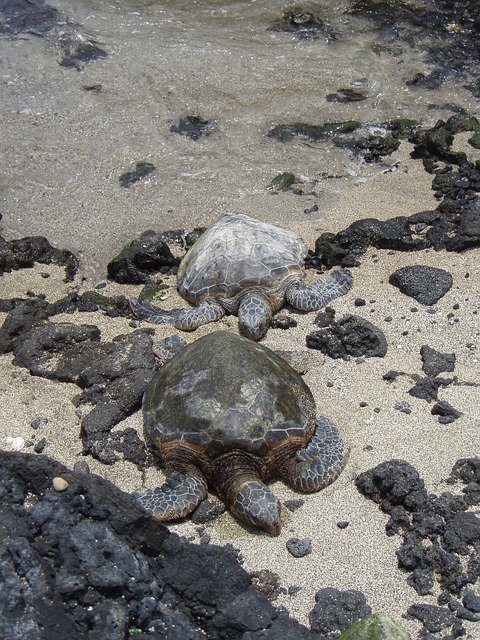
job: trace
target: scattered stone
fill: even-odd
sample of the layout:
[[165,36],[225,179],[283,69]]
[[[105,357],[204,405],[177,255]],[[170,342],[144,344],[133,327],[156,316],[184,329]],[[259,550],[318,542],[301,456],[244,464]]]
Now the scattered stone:
[[125,188],[130,188],[134,184],[139,181],[145,178],[149,175],[154,172],[156,168],[151,162],[142,161],[137,163],[135,168],[120,175],[119,180],[121,186]]
[[270,324],[270,328],[274,328],[286,330],[297,326],[297,321],[293,318],[289,316],[285,316],[279,315],[281,316],[276,316],[271,320]]
[[59,64],[64,67],[73,67],[78,71],[82,71],[86,64],[101,58],[106,58],[108,54],[95,43],[90,41],[86,41],[83,37],[79,37],[76,35],[66,34],[61,39],[61,43],[63,47],[64,54]]
[[304,499],[298,498],[300,499],[291,499],[287,500],[283,503],[284,505],[289,511],[294,512],[300,508],[304,503]]
[[180,117],[178,125],[172,125],[170,128],[170,132],[179,134],[187,137],[195,141],[199,139],[203,136],[208,136],[215,132],[218,128],[215,122],[206,120],[198,116],[192,116]]
[[157,234],[152,231],[146,231],[137,239],[125,246],[122,250],[107,266],[108,275],[110,279],[122,284],[141,284],[146,282],[152,274],[161,273],[169,273],[180,264],[180,258],[174,256],[169,246],[169,237],[165,234]]
[[315,204],[310,207],[305,208],[304,211],[305,214],[310,214],[319,211],[319,208],[317,204]]
[[304,539],[294,538],[290,538],[286,543],[286,547],[290,554],[296,558],[300,558],[310,554],[312,549],[311,540],[308,538]]
[[65,267],[66,274],[65,281],[71,281],[74,277],[78,269],[78,260],[73,253],[67,250],[61,250],[53,247],[45,237],[39,236],[27,237],[15,240],[7,241],[0,236],[0,275],[6,272],[33,267],[35,263],[48,264],[55,264]]
[[44,437],[39,440],[39,441],[35,443],[34,447],[34,452],[38,454],[43,453],[44,450],[48,443],[46,438]]
[[402,293],[414,298],[420,303],[426,306],[430,306],[434,304],[448,292],[452,285],[453,281],[451,274],[444,270],[432,267],[415,265],[403,267],[394,272],[389,278],[389,282],[393,285],[399,288]]
[[48,418],[47,418],[43,416],[39,416],[33,420],[30,425],[32,429],[38,429],[44,426],[48,423]]
[[268,131],[267,136],[275,139],[281,142],[286,142],[291,140],[296,136],[310,141],[315,142],[331,138],[340,139],[346,134],[353,132],[361,126],[361,123],[357,121],[349,121],[345,122],[331,122],[320,125],[314,125],[302,123],[286,124],[279,124],[274,126]]
[[273,178],[267,188],[269,190],[273,192],[285,191],[290,189],[294,184],[298,182],[296,177],[293,173],[289,172],[285,172],[280,174],[279,174]]
[[309,348],[319,349],[323,353],[333,358],[340,358],[347,359],[351,356],[356,357],[362,356],[367,357],[385,357],[387,350],[387,342],[382,330],[363,318],[352,315],[347,315],[337,322],[333,322],[328,328],[313,332],[307,336],[306,343]]
[[60,477],[54,477],[52,481],[52,485],[55,491],[60,492],[66,491],[67,490],[69,485],[67,481],[64,478]]
[[214,501],[206,497],[200,504],[191,515],[190,520],[196,524],[205,524],[213,522],[215,520],[227,510],[224,503],[218,500]]
[[365,596],[362,592],[355,590],[347,590],[343,591],[333,588],[325,588],[318,591],[315,596],[316,603],[309,617],[312,631],[315,633],[327,635],[327,637],[334,637],[330,634],[346,631],[352,624],[372,613],[370,606],[367,604]]
[[395,409],[406,414],[411,414],[412,411],[411,406],[407,401],[397,401],[394,405],[394,409]]
[[366,304],[366,300],[362,298],[356,298],[354,301],[354,305],[357,307],[365,306]]
[[335,311],[332,307],[327,307],[318,313],[313,322],[313,323],[321,328],[329,327],[333,322],[335,318]]
[[427,345],[423,345],[420,350],[422,361],[422,368],[427,376],[435,377],[445,371],[450,372],[454,371],[456,358],[455,354],[445,354],[435,350]]
[[444,401],[439,401],[433,406],[431,410],[431,414],[439,416],[438,421],[442,424],[448,424],[453,422],[462,416],[463,414],[452,407],[448,402]]
[[367,99],[368,95],[367,91],[363,89],[347,87],[347,88],[338,89],[336,93],[328,94],[325,99],[329,102],[345,103],[362,101]]
[[292,585],[288,587],[288,595],[290,596],[294,596],[299,593],[302,589],[302,587],[296,585]]
[[[457,460],[448,480],[451,484],[460,479],[466,484],[464,491],[465,497],[446,492],[440,495],[428,494],[418,472],[405,461],[395,460],[383,463],[357,477],[355,482],[358,490],[373,500],[391,516],[385,527],[388,535],[398,534],[403,536],[403,542],[397,554],[399,567],[411,573],[407,581],[421,596],[432,593],[436,579],[443,590],[439,603],[445,604],[451,599],[451,595],[458,595],[467,584],[476,582],[480,576],[480,561],[478,555],[480,540],[480,518],[468,510],[470,503],[466,498],[473,488],[474,503],[477,495],[480,504],[480,492],[476,492],[477,483],[473,479],[478,470],[480,480],[480,458]],[[464,562],[459,556],[466,556]]]
[[2,19],[0,23],[0,33],[9,36],[15,36],[21,33],[31,33],[37,36],[43,36],[57,25],[61,21],[61,17],[57,9],[49,5],[44,3],[44,0],[36,0],[38,1],[22,2],[12,1],[2,2],[1,8],[2,14]]
[[337,523],[337,527],[342,530],[346,529],[349,525],[349,521],[340,521],[338,522]]
[[276,20],[268,30],[274,31],[292,33],[301,40],[313,40],[322,37],[327,41],[337,39],[329,24],[322,19],[318,6],[313,5],[307,6],[302,4],[287,7],[283,10],[282,17]]
[[452,612],[445,608],[427,604],[414,604],[408,608],[407,612],[410,616],[419,620],[428,631],[435,633],[441,631],[446,628],[452,626],[455,621],[455,617]]
[[100,84],[93,84],[91,85],[83,85],[82,88],[85,91],[94,93],[99,94],[102,90],[102,85]]
[[447,378],[442,378],[438,377],[434,378],[427,377],[423,378],[416,376],[411,376],[417,379],[416,380],[415,384],[408,392],[411,396],[426,400],[427,402],[431,402],[433,400],[437,400],[438,390],[441,387],[446,387],[453,383],[453,379]]
[[456,617],[460,618],[467,621],[476,622],[480,621],[480,615],[471,611],[465,607],[458,601],[453,599],[448,602],[448,606],[451,611],[455,613]]
[[354,624],[341,634],[339,640],[412,640],[410,634],[397,622],[387,615],[382,613],[376,613],[360,620]]

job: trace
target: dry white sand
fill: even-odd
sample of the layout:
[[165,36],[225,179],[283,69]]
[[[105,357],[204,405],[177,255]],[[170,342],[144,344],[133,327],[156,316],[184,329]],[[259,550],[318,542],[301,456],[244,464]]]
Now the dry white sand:
[[[282,586],[298,585],[301,589],[294,597],[282,593],[275,602],[286,606],[297,619],[306,624],[318,589],[329,586],[363,590],[372,609],[400,618],[410,604],[421,601],[435,604],[435,595],[421,598],[406,583],[407,576],[397,568],[396,553],[402,538],[385,536],[386,515],[357,491],[353,482],[357,474],[389,459],[405,459],[416,467],[430,491],[440,492],[447,488],[443,483],[457,459],[480,454],[480,400],[478,387],[453,385],[439,391],[439,398],[448,401],[464,415],[452,424],[442,426],[430,412],[431,405],[406,393],[414,383],[404,376],[389,385],[381,376],[391,369],[422,375],[420,349],[424,343],[440,351],[456,354],[455,374],[461,382],[479,382],[479,250],[459,254],[429,251],[406,253],[371,250],[363,257],[361,267],[354,270],[355,283],[350,293],[332,303],[339,317],[352,312],[380,326],[387,337],[388,351],[386,357],[347,362],[324,357],[320,352],[309,350],[312,364],[305,376],[317,402],[319,412],[335,420],[352,450],[348,464],[338,481],[317,495],[300,496],[278,481],[271,486],[281,501],[302,497],[305,503],[293,513],[284,508],[281,534],[275,538],[247,531],[227,512],[206,528],[215,544],[231,543],[240,550],[246,570],[270,569],[278,574]],[[310,243],[324,230],[338,231],[359,218],[372,217],[383,219],[435,207],[428,176],[417,162],[408,159],[409,146],[404,144],[394,159],[401,161],[398,171],[382,174],[362,184],[320,195],[321,209],[327,212],[319,221],[289,224],[288,210],[294,196],[286,194],[242,202],[241,211],[297,229]],[[12,354],[0,356],[0,447],[8,449],[15,445],[9,438],[24,438],[23,451],[32,451],[32,444],[45,436],[48,442],[44,453],[70,466],[81,458],[80,421],[71,402],[79,388],[34,377],[25,370],[12,365]],[[435,306],[433,314],[389,284],[388,276],[399,267],[415,264],[446,268],[453,276],[453,287]],[[63,284],[63,269],[41,266],[3,276],[1,297],[25,296],[27,288],[46,295],[49,302],[62,297],[71,286],[87,287],[79,281],[69,285]],[[314,329],[314,314],[298,314],[285,309],[299,324],[288,331],[270,330],[263,344],[274,349],[293,349],[306,352],[305,336]],[[110,479],[127,492],[142,488],[141,475],[133,464],[122,461],[108,467],[87,456],[92,471]],[[94,323],[101,328],[104,340],[132,330],[127,319],[111,319],[100,313],[78,314],[54,317],[55,322]],[[312,554],[295,560],[284,546],[290,537],[312,538]],[[237,332],[236,318],[229,317],[216,324],[203,327],[191,334],[181,334],[189,341],[222,327]],[[199,541],[197,527],[188,521],[170,526],[173,531]],[[101,293],[134,295],[140,288],[110,284]],[[149,468],[144,486],[151,487],[163,481],[159,469]],[[175,291],[174,277],[164,278],[172,286],[165,305],[183,304]],[[142,420],[140,411],[116,428],[132,426],[142,432]],[[393,408],[398,400],[408,400],[413,411],[407,415]],[[176,332],[170,326],[155,326],[157,340]],[[46,416],[48,423],[35,432],[29,425],[36,416]],[[222,211],[211,212],[193,224],[207,223]],[[402,621],[413,634],[420,627],[415,621]],[[469,638],[478,638],[478,630],[467,623]],[[358,296],[367,300],[366,306],[356,308],[353,303]],[[348,520],[349,526],[341,531],[336,523]],[[456,303],[454,323],[447,318]],[[41,278],[41,272],[50,272],[50,279]]]

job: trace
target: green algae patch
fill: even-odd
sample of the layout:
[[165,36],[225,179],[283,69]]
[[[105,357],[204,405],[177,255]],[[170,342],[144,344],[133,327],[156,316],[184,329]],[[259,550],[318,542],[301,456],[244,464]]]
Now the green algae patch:
[[339,640],[412,640],[410,634],[392,618],[382,613],[377,613],[362,619],[357,622],[341,634]]

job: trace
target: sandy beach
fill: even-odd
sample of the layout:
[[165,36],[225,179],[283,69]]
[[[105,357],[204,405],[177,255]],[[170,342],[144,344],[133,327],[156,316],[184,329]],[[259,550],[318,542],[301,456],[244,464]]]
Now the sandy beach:
[[[33,39],[0,40],[0,49],[12,85],[4,79],[5,117],[11,126],[1,145],[9,162],[1,174],[4,199],[1,232],[7,241],[28,235],[45,235],[54,246],[71,250],[80,258],[80,272],[72,282],[64,283],[64,268],[46,264],[4,274],[0,279],[1,299],[26,298],[29,290],[53,303],[71,291],[84,292],[106,279],[106,264],[129,242],[145,231],[207,226],[227,211],[240,212],[297,231],[313,250],[315,239],[324,232],[336,233],[363,218],[387,219],[433,209],[438,205],[431,187],[433,177],[424,170],[421,160],[411,158],[412,144],[404,140],[396,152],[371,165],[351,158],[347,149],[326,150],[296,141],[288,145],[266,141],[264,133],[269,123],[294,117],[325,121],[362,115],[362,121],[394,115],[421,118],[427,127],[449,111],[428,111],[427,103],[453,101],[456,85],[447,83],[434,95],[418,94],[410,104],[406,95],[396,110],[389,77],[378,103],[365,114],[357,104],[342,105],[340,117],[329,102],[309,107],[310,92],[300,99],[291,80],[281,103],[273,101],[271,112],[264,113],[269,86],[275,98],[276,59],[259,56],[251,77],[237,76],[246,94],[241,109],[235,101],[239,89],[227,83],[223,97],[217,67],[198,65],[187,33],[178,73],[184,80],[176,83],[171,65],[167,79],[159,81],[159,62],[173,57],[175,46],[145,50],[144,68],[136,84],[133,79],[138,67],[139,40],[114,44],[111,26],[101,34],[104,45],[116,54],[87,66],[81,73],[53,65],[50,48]],[[298,323],[288,330],[270,329],[263,342],[268,348],[301,351],[308,364],[304,379],[311,389],[319,412],[336,422],[351,450],[349,462],[337,482],[317,494],[302,496],[276,480],[271,486],[281,502],[302,498],[303,504],[293,512],[283,507],[281,535],[273,537],[245,530],[227,511],[200,531],[190,520],[169,524],[170,529],[196,543],[206,531],[212,544],[233,544],[248,571],[270,570],[278,575],[282,590],[273,604],[285,606],[294,618],[308,625],[317,590],[329,586],[362,591],[373,611],[382,611],[401,621],[415,639],[421,623],[402,617],[411,603],[435,603],[440,591],[436,582],[431,595],[419,596],[406,582],[408,574],[398,568],[396,554],[402,538],[384,533],[388,516],[358,492],[354,482],[357,475],[387,460],[404,459],[417,469],[429,492],[461,491],[444,483],[457,459],[478,456],[480,451],[480,312],[480,249],[457,253],[428,249],[414,253],[370,248],[353,271],[354,285],[347,295],[332,302],[337,318],[354,313],[383,330],[389,347],[383,358],[333,359],[306,346],[306,335],[315,330],[315,313],[301,314],[288,307],[280,312]],[[43,453],[71,467],[79,460],[87,460],[91,470],[128,492],[160,485],[165,477],[155,465],[143,475],[133,463],[121,460],[109,466],[81,453],[80,424],[89,407],[76,408],[72,402],[79,387],[36,377],[12,362],[12,353],[0,355],[0,448],[30,452],[41,437],[47,440]],[[455,383],[439,390],[439,396],[462,413],[460,419],[442,425],[431,412],[432,404],[408,394],[414,375],[422,376],[421,346],[456,355]],[[409,264],[441,268],[452,274],[453,286],[432,308],[423,306],[388,283],[391,273]],[[196,142],[170,133],[167,124],[182,113],[199,111],[221,122],[220,133]],[[99,312],[55,315],[51,322],[97,325],[105,342],[134,330],[128,317],[113,318]],[[166,325],[154,326],[156,341],[177,333],[190,342],[219,328],[238,333],[237,318],[230,316],[186,334]],[[308,188],[300,196],[288,191],[272,194],[265,187],[276,174],[289,170],[301,176]],[[118,175],[140,159],[154,162],[157,171],[127,190],[118,186]],[[366,73],[366,61],[353,73],[340,66],[339,77],[326,73],[322,94]],[[95,34],[103,29],[98,7],[90,2],[75,12],[80,23],[91,13],[90,27]],[[302,558],[293,558],[285,544],[291,538],[310,538],[313,552]],[[166,275],[165,309],[186,305],[176,291],[176,276]],[[101,294],[136,296],[142,287],[108,281]],[[28,49],[39,75],[31,78],[25,60],[13,71],[15,58]],[[206,87],[195,99],[195,87],[203,68],[214,93],[210,106]],[[134,428],[142,438],[142,416],[140,410],[114,429]],[[478,102],[461,90],[454,101],[473,114]],[[302,68],[305,49],[295,41],[293,69]],[[479,153],[459,136],[456,142],[474,162]],[[468,640],[480,638],[479,624],[464,622]],[[382,376],[393,369],[408,374],[388,383]],[[81,85],[103,85],[102,94],[82,92]],[[232,48],[240,68],[249,53]],[[401,400],[410,403],[409,415],[394,407]],[[321,179],[321,171],[343,174],[338,179]],[[40,416],[47,419],[37,431],[30,424]],[[130,102],[129,94],[137,85],[140,96]],[[303,213],[312,203],[319,206],[315,213]],[[74,11],[69,3],[58,4],[63,11]],[[407,57],[402,72],[415,66]],[[113,25],[121,20],[119,13],[111,14]],[[370,89],[379,82],[370,74]],[[394,69],[383,63],[383,74]],[[132,63],[121,71],[124,59]],[[359,297],[367,304],[354,306]]]

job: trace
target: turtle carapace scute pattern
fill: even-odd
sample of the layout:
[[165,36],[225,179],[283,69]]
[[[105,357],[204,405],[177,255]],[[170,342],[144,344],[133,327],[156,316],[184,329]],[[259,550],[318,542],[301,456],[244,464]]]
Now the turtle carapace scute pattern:
[[167,521],[182,518],[192,511],[205,497],[209,488],[218,494],[232,514],[243,522],[275,535],[280,530],[280,503],[264,481],[274,477],[282,478],[292,489],[308,493],[318,491],[334,481],[340,474],[346,463],[348,451],[337,428],[325,417],[316,418],[316,408],[312,393],[299,374],[282,358],[266,347],[243,337],[224,331],[218,331],[200,338],[180,351],[155,374],[148,386],[143,399],[144,435],[149,445],[158,448],[166,469],[167,478],[164,486],[135,494],[142,508],[156,519]]
[[304,285],[304,261],[309,249],[302,238],[292,231],[261,221],[244,214],[233,213],[224,215],[207,229],[187,253],[180,264],[177,276],[177,286],[179,294],[192,304],[192,308],[164,310],[148,302],[132,298],[130,302],[133,312],[139,317],[158,324],[170,323],[180,329],[190,331],[204,324],[218,320],[228,313],[238,315],[240,333],[257,341],[265,335],[273,315],[287,303],[300,310],[309,311],[321,309],[335,298],[345,294],[351,287],[353,280],[351,273],[345,269],[336,270],[324,278]]

